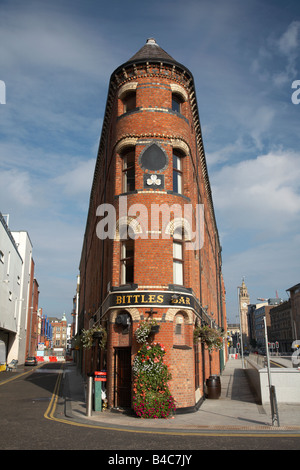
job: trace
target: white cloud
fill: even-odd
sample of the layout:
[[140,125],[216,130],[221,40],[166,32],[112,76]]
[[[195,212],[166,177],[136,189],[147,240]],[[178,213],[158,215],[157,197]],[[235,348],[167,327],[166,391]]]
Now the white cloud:
[[288,27],[287,29],[278,40],[279,48],[281,52],[287,55],[289,55],[296,50],[299,46],[299,37],[300,25],[300,21],[293,21]]
[[31,180],[30,173],[23,171],[19,171],[16,169],[12,170],[5,170],[0,172],[0,199],[3,205],[6,200],[10,199],[10,204],[23,206],[32,206],[37,205],[32,191]]
[[299,223],[300,207],[300,172],[299,161],[300,155],[291,151],[277,151],[262,155],[254,159],[242,161],[233,165],[228,165],[212,175],[212,181],[214,202],[217,207],[222,226],[227,227],[253,230],[257,232],[278,234],[291,231],[290,223]]
[[281,87],[291,82],[297,72],[296,64],[299,58],[300,40],[299,34],[300,28],[300,21],[292,21],[281,35],[276,37],[275,38],[273,33],[266,38],[264,43],[260,46],[257,57],[253,59],[251,67],[252,72],[255,72],[263,81],[268,81],[277,87]]
[[89,193],[91,188],[94,170],[95,168],[95,159],[90,159],[86,161],[79,161],[76,166],[63,174],[55,178],[54,182],[62,186],[62,190],[66,195],[71,196],[81,195],[83,193]]
[[[85,21],[80,21],[80,16],[72,15],[63,6],[60,10],[39,2],[31,2],[27,5],[22,1],[17,9],[12,5],[8,5],[1,15],[0,43],[6,45],[0,49],[0,59],[3,66],[14,67],[25,75],[33,73],[44,78],[46,69],[50,74],[49,79],[53,78],[52,71],[55,74],[67,71],[73,72],[75,80],[78,73],[82,74],[90,79],[94,78],[106,77],[106,67],[99,67],[99,62],[107,66],[109,71],[114,65],[114,57],[117,52],[112,44],[102,33],[101,27],[96,32],[93,27],[89,28]],[[100,62],[94,60],[97,55]]]
[[251,303],[257,303],[257,299],[261,297],[266,298],[271,298],[276,296],[276,291],[278,291],[278,295],[285,300],[287,299],[286,289],[287,289],[299,281],[299,247],[300,239],[299,235],[295,234],[279,240],[273,240],[253,246],[249,246],[245,249],[237,250],[233,253],[226,255],[223,260],[223,272],[226,285],[231,287],[227,291],[227,314],[230,320],[236,322],[235,312],[238,312],[237,295],[237,286],[240,285],[242,275],[246,277],[245,281],[249,291]]

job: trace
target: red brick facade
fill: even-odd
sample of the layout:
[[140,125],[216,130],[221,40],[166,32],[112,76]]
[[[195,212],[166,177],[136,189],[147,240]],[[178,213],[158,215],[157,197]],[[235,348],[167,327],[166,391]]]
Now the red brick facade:
[[[220,351],[210,354],[199,344],[194,346],[193,335],[195,324],[212,323],[226,331],[225,292],[221,268],[221,252],[207,172],[193,79],[189,70],[175,61],[152,40],[147,43],[134,57],[114,71],[111,77],[103,126],[91,195],[90,204],[80,263],[79,329],[88,329],[100,323],[107,331],[107,346],[105,352],[96,347],[84,351],[83,368],[86,373],[102,368],[107,368],[107,394],[109,407],[131,406],[132,386],[131,365],[138,348],[134,333],[141,320],[151,317],[159,321],[160,329],[154,339],[164,344],[172,377],[170,387],[178,408],[192,408],[202,399],[204,380],[213,373],[220,373]],[[116,229],[113,237],[98,237],[107,213],[98,209],[104,204],[113,205],[116,211]],[[192,232],[196,232],[197,210],[201,203],[204,211],[200,226],[204,243],[196,249],[187,249]],[[129,327],[116,324],[116,318],[122,313],[128,313]],[[176,204],[178,212],[165,219],[167,209]],[[131,237],[128,242],[123,239],[124,230],[130,230]],[[187,204],[192,211],[188,222],[184,212]],[[127,212],[122,213],[119,205],[127,203]]]

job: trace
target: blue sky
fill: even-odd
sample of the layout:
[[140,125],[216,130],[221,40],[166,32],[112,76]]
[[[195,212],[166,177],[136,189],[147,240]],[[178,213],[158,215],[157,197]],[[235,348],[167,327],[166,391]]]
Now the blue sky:
[[292,82],[300,79],[300,5],[298,0],[271,1],[267,0],[184,0],[121,1],[63,0],[42,1],[26,0],[0,0],[0,79],[6,83],[6,104],[0,105],[0,211],[4,214],[10,213],[10,230],[27,230],[32,240],[37,279],[40,286],[40,306],[47,315],[60,317],[64,311],[70,318],[93,174],[107,95],[109,78],[114,69],[134,55],[150,36],[176,60],[190,69],[194,77],[206,156],[219,232],[223,249],[223,267],[227,296],[227,312],[229,321],[237,321],[237,287],[244,275],[252,303],[259,297],[287,297],[286,289],[299,282],[300,210],[300,155],[299,140],[300,106],[292,103]]

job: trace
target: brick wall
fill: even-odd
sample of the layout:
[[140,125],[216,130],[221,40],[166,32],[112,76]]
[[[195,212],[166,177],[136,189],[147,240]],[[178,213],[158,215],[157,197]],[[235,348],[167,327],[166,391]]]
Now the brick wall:
[[[157,221],[156,235],[147,233],[154,227],[150,212],[154,204],[180,205],[183,215],[185,204],[191,204],[194,212],[197,204],[204,204],[204,243],[200,250],[184,251],[184,288],[188,288],[203,307],[207,307],[207,312],[218,326],[226,327],[225,292],[220,263],[220,247],[213,209],[202,144],[189,73],[168,64],[146,64],[133,65],[129,63],[125,72],[120,70],[112,75],[92,190],[80,265],[80,327],[89,328],[93,322],[107,322],[108,334],[107,352],[104,363],[108,370],[107,391],[110,406],[116,405],[115,360],[116,348],[129,348],[132,362],[138,346],[133,335],[139,320],[148,316],[147,309],[140,306],[128,305],[126,309],[132,320],[129,333],[124,334],[121,327],[114,323],[116,309],[103,310],[103,303],[110,294],[109,289],[122,289],[120,272],[121,242],[118,238],[101,240],[96,236],[96,228],[100,218],[96,216],[97,207],[105,202],[114,205],[118,219],[121,198],[124,194],[123,179],[123,153],[130,145],[135,151],[135,190],[127,195],[127,206],[131,209],[133,204],[139,204],[146,208],[147,218],[143,220],[141,238],[137,232],[134,244],[134,290],[168,291],[173,283],[173,237],[161,238],[166,229],[161,218]],[[154,339],[163,343],[166,348],[172,376],[170,386],[179,408],[195,406],[195,354],[193,342],[193,331],[197,316],[194,311],[183,305],[181,310],[168,308],[164,305],[155,305],[155,317],[160,321],[161,329]],[[163,169],[151,172],[142,167],[140,157],[152,142],[157,143],[167,156],[167,163]],[[215,352],[202,358],[202,348],[199,348],[197,359],[200,380],[198,397],[203,395],[203,382],[211,373],[220,373],[219,353]],[[174,147],[182,151],[183,195],[173,191],[173,167],[172,156]],[[121,89],[134,85],[136,94],[136,107],[128,112],[123,112]],[[172,90],[174,86],[182,88],[187,99],[182,105],[180,115],[172,110]],[[164,188],[153,189],[144,187],[144,174],[155,174],[164,176]],[[176,325],[178,321],[178,312],[182,316],[181,333]],[[141,221],[141,212],[131,215],[137,222]]]

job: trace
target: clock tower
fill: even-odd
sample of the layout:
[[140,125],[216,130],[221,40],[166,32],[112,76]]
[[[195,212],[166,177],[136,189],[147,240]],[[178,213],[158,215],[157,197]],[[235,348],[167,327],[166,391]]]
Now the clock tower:
[[246,346],[249,341],[248,314],[248,306],[250,303],[250,298],[243,278],[242,284],[239,288],[239,306],[240,314],[241,328],[243,336],[243,341],[244,347]]

